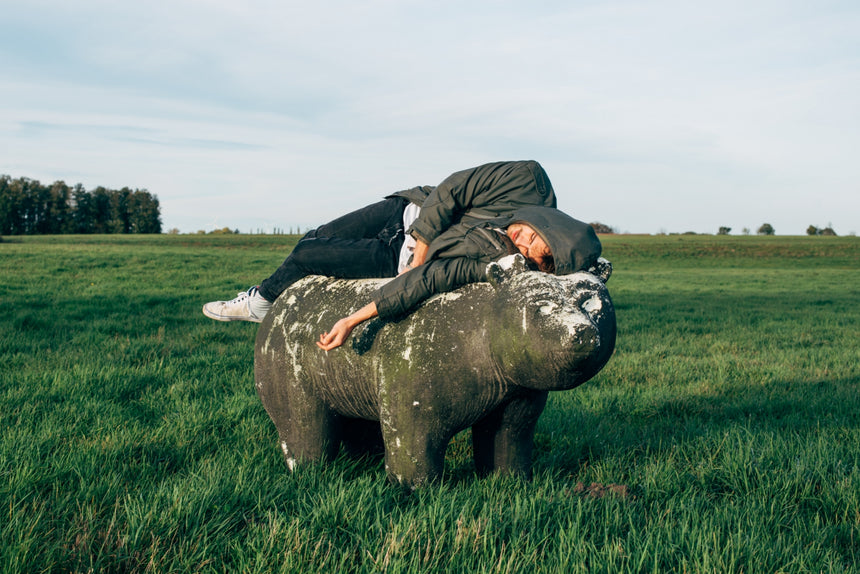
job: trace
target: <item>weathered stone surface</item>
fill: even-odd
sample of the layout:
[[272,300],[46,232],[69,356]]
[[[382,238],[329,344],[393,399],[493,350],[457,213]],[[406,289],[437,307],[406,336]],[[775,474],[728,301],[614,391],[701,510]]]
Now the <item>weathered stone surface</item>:
[[441,474],[447,442],[457,433],[471,426],[476,467],[481,473],[495,470],[529,476],[534,429],[550,390],[570,390],[594,376],[608,361],[614,349],[616,330],[614,307],[604,284],[612,269],[604,259],[595,270],[560,277],[526,270],[520,256],[490,266],[491,282],[473,284],[433,297],[403,321],[386,323],[376,318],[358,327],[344,346],[326,353],[315,346],[318,336],[340,319],[364,305],[380,280],[341,280],[309,276],[283,293],[258,330],[254,371],[258,393],[278,431],[284,456],[291,470],[297,463],[334,457],[342,443],[351,453],[384,448],[387,470],[392,481],[415,487]]

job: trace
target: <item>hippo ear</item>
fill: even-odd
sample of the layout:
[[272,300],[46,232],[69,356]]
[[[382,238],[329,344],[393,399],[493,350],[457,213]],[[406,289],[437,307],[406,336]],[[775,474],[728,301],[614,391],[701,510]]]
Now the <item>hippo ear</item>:
[[598,277],[604,284],[607,283],[612,273],[612,265],[609,261],[602,257],[600,257],[594,265],[588,269],[588,272]]
[[489,282],[496,287],[502,283],[508,278],[516,274],[528,271],[528,267],[525,259],[521,254],[517,253],[503,257],[496,261],[492,262],[487,265],[486,272]]

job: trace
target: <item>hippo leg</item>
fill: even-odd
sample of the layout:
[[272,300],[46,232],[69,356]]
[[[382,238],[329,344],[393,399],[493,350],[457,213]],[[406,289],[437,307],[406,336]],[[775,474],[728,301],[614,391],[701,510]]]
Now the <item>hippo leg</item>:
[[472,426],[472,436],[475,466],[479,474],[485,475],[494,470],[504,473],[522,476],[527,478],[531,476],[531,461],[535,428],[537,421],[545,406],[548,394],[546,391],[533,391],[517,397],[495,409],[491,414]]
[[433,413],[425,417],[412,410],[401,409],[400,416],[393,416],[382,423],[382,432],[385,445],[385,465],[389,480],[393,483],[413,488],[419,487],[441,476],[443,471],[446,449],[453,433],[443,428],[437,420],[428,420]]
[[339,451],[341,439],[342,417],[330,409],[319,400],[304,395],[300,401],[295,401],[286,409],[280,411],[279,416],[273,416],[279,435],[281,448],[288,466],[292,471],[299,462],[308,462],[334,459]]

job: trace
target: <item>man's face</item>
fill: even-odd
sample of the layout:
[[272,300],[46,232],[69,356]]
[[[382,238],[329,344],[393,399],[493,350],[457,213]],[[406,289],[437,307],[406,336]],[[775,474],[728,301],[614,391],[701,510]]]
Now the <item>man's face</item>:
[[513,242],[523,256],[540,268],[544,259],[552,256],[550,248],[541,237],[533,228],[526,224],[520,223],[515,223],[508,226],[507,231],[508,236]]

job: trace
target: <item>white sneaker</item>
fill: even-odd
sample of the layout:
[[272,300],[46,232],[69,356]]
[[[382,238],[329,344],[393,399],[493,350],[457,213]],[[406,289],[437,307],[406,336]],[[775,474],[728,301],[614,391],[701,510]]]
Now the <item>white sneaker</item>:
[[240,292],[235,299],[228,301],[217,301],[208,303],[203,306],[203,313],[208,317],[220,321],[233,321],[240,320],[260,323],[271,308],[273,304],[261,296],[256,285],[245,292]]

